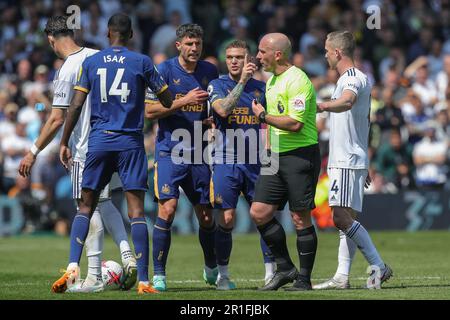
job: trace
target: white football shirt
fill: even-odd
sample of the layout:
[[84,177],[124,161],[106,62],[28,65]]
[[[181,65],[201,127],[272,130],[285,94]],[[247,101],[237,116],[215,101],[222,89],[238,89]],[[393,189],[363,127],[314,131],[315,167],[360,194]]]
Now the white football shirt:
[[[68,56],[63,64],[56,74],[53,83],[54,89],[53,106],[55,108],[62,108],[67,109],[69,106],[74,93],[74,87],[76,84],[78,75],[82,66],[83,60],[99,51],[88,48],[81,48],[79,51],[75,52]],[[85,161],[88,145],[88,138],[90,130],[90,116],[91,110],[90,95],[89,93],[83,107],[82,112],[71,136],[69,143],[74,161]]]
[[350,110],[340,113],[330,112],[330,134],[329,147],[330,145],[328,164],[329,168],[368,169],[369,164],[368,153],[369,122],[370,104],[371,86],[366,75],[359,70],[353,67],[345,71],[340,77],[336,85],[336,88],[332,96],[332,100],[340,98],[345,90],[351,90],[356,96],[356,100]]

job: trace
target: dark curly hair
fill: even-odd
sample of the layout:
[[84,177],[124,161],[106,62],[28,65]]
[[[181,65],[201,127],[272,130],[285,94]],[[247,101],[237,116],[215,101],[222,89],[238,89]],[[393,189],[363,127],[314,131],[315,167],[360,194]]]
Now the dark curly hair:
[[203,33],[204,35],[203,29],[200,25],[196,24],[184,24],[180,26],[179,26],[176,31],[177,41],[181,41],[184,37],[195,38],[203,38]]
[[68,27],[67,22],[68,17],[66,16],[55,16],[48,19],[44,32],[49,36],[57,37],[61,37],[68,36],[73,38],[74,36],[74,31]]

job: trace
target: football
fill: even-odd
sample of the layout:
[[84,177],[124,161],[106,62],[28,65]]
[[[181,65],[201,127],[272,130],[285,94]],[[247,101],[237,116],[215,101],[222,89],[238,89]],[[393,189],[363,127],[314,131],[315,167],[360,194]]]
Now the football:
[[122,266],[118,263],[114,261],[110,260],[106,261],[102,261],[102,277],[105,290],[117,290],[120,288],[122,273],[123,275],[123,270]]

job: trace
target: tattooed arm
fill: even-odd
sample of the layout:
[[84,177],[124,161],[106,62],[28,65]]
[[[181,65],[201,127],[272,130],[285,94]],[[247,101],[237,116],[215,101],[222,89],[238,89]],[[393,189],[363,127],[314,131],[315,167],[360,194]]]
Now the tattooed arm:
[[237,105],[237,104],[246,84],[256,70],[256,66],[254,63],[248,62],[248,58],[246,54],[245,60],[239,82],[236,85],[233,89],[225,98],[215,101],[212,105],[215,111],[222,117],[226,117],[231,114],[233,110]]

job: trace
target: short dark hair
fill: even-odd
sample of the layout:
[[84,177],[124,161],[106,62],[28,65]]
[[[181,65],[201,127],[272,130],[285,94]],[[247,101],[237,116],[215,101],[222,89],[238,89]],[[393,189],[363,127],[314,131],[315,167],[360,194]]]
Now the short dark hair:
[[73,38],[74,36],[74,31],[68,27],[67,22],[68,17],[66,16],[56,16],[49,18],[46,24],[44,31],[47,35],[48,36],[52,36],[56,38],[59,37],[66,37],[68,36]]
[[132,25],[131,20],[128,15],[121,13],[117,13],[110,17],[108,21],[108,27],[111,31],[116,32],[118,32],[121,39],[129,39],[130,35],[132,31]]
[[185,37],[194,38],[203,38],[203,33],[204,35],[203,29],[200,25],[191,23],[189,24],[184,24],[178,27],[176,31],[177,42],[181,40]]
[[240,40],[234,40],[227,45],[225,49],[226,50],[230,48],[241,48],[246,49],[249,53],[250,51],[250,49],[246,41]]

